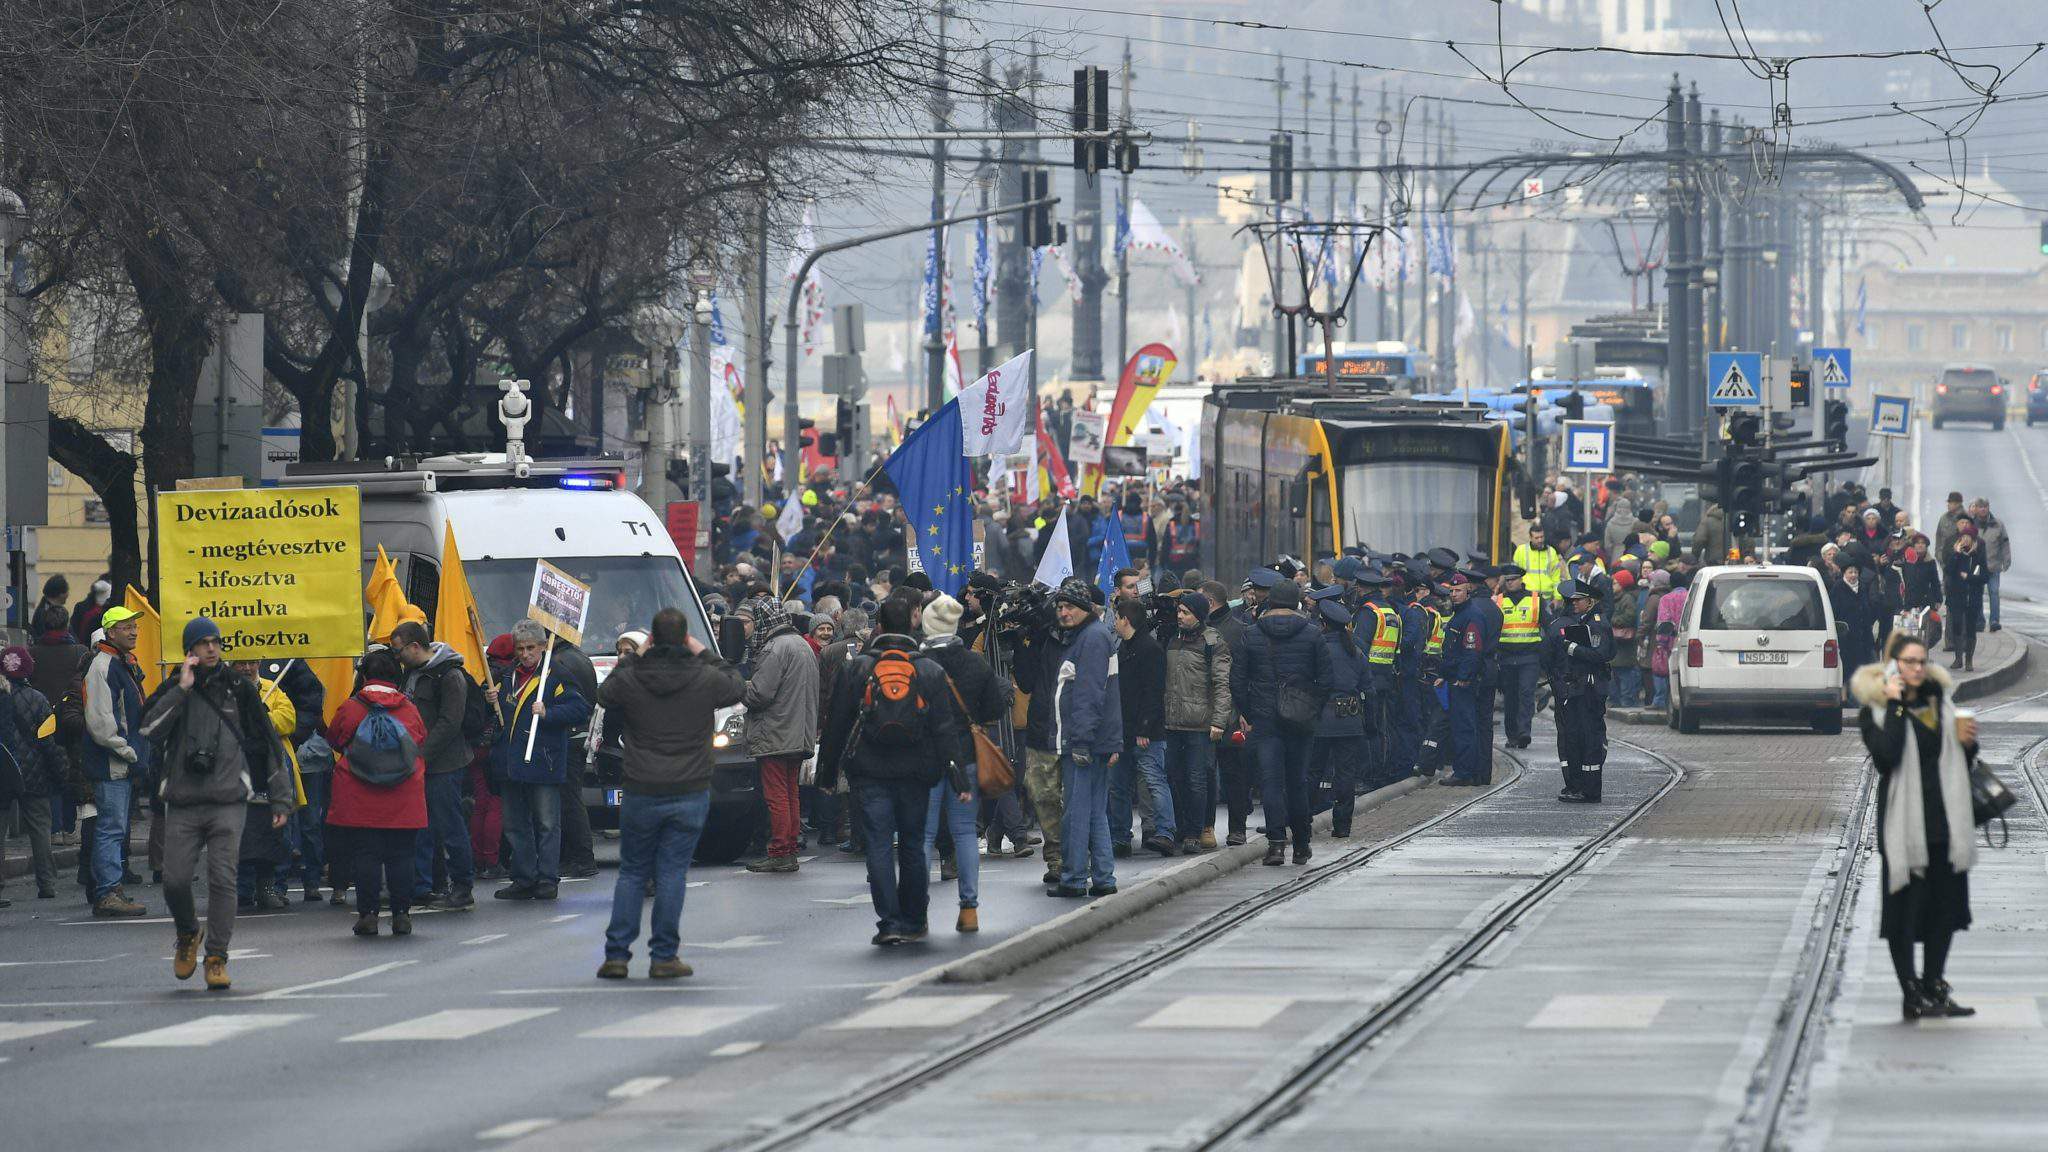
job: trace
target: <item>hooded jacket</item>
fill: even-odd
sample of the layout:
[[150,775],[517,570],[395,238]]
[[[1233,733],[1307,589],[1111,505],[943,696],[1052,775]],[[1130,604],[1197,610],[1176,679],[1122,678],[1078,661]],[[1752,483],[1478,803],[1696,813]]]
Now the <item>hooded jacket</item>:
[[[1010,709],[1014,698],[1014,686],[1008,678],[997,674],[987,658],[971,649],[958,634],[927,638],[922,649],[923,654],[933,660],[949,678],[966,704],[968,717],[972,722],[986,726],[996,725]],[[972,758],[971,745],[967,757]]]
[[1292,611],[1272,611],[1263,615],[1247,629],[1231,669],[1231,694],[1237,708],[1256,730],[1277,725],[1277,686],[1289,680],[1315,690],[1325,690],[1331,679],[1330,656],[1318,624]]
[[627,791],[654,796],[684,795],[710,789],[716,760],[712,747],[718,709],[738,703],[748,688],[738,670],[708,649],[696,655],[677,645],[654,645],[636,659],[619,663],[599,690],[608,729],[618,731],[623,752],[623,786]]
[[9,741],[9,747],[14,750],[22,776],[23,796],[30,798],[48,797],[61,793],[66,766],[64,754],[54,735],[39,735],[43,726],[52,716],[53,708],[48,698],[25,679],[11,681],[8,698],[17,740]]
[[1148,630],[1137,630],[1130,639],[1119,641],[1117,669],[1119,696],[1124,735],[1128,741],[1142,737],[1148,740],[1164,739],[1165,717],[1164,703],[1166,674],[1164,650]]
[[346,767],[347,752],[359,726],[370,712],[366,701],[372,701],[395,717],[422,749],[427,730],[415,705],[394,685],[372,679],[354,696],[341,704],[324,737],[341,758],[333,774],[328,824],[352,828],[419,829],[427,827],[424,765],[417,760],[414,771],[394,785],[380,786],[364,782]]
[[462,722],[468,691],[482,691],[470,678],[461,656],[445,643],[433,642],[427,663],[407,673],[402,687],[417,709],[426,733],[421,752],[429,774],[447,774],[465,769],[472,757],[462,733]]
[[1193,633],[1180,631],[1167,642],[1164,705],[1167,730],[1202,731],[1212,727],[1227,730],[1232,720],[1233,705],[1230,687],[1232,650],[1215,628],[1205,626]]
[[1063,658],[1056,669],[1052,694],[1056,708],[1055,749],[1063,754],[1089,754],[1098,758],[1120,753],[1125,739],[1119,680],[1118,641],[1108,624],[1097,617],[1074,629]]
[[752,673],[746,682],[744,701],[747,710],[744,745],[749,756],[808,758],[818,745],[819,655],[793,627],[777,605],[773,619],[780,621],[765,638],[759,638],[750,655]]
[[270,723],[269,711],[254,682],[223,665],[194,668],[194,683],[189,690],[180,685],[178,676],[167,677],[144,711],[141,734],[162,749],[159,797],[168,805],[247,803],[262,791],[274,812],[289,813],[295,806],[295,791],[289,768]]
[[[842,771],[852,780],[907,781],[928,787],[938,782],[957,761],[970,738],[942,667],[921,649],[918,638],[901,633],[878,633],[847,665],[834,692],[832,708],[824,726],[818,760],[818,783],[821,788],[834,788]],[[918,755],[868,747],[858,734],[866,688],[879,655],[887,650],[910,653],[916,673],[916,693],[926,703],[927,737]]]

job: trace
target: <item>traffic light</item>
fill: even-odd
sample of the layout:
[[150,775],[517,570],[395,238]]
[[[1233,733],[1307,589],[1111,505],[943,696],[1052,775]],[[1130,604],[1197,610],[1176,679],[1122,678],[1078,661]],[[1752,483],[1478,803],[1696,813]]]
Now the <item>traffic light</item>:
[[2048,255],[2048,222],[2043,222],[2040,226],[2040,241],[2039,246],[2041,254]]
[[1811,371],[1806,369],[1792,369],[1789,374],[1789,405],[1794,408],[1810,407],[1812,402]]
[[[1052,222],[1051,204],[1041,204],[1035,207],[1023,209],[1019,238],[1024,248],[1029,251],[1056,243]],[[1022,183],[1022,201],[1026,203],[1050,198],[1050,173],[1041,168],[1026,168],[1021,171]]]
[[1762,423],[1760,414],[1752,412],[1732,412],[1727,419],[1727,436],[1733,450],[1751,448],[1760,446],[1762,441]]
[[1737,537],[1756,536],[1760,527],[1764,504],[1764,466],[1761,461],[1744,452],[1733,456],[1731,471],[1732,494],[1727,510],[1730,517],[1731,533]]
[[1285,203],[1293,199],[1294,157],[1294,147],[1291,133],[1277,132],[1269,135],[1269,187],[1272,200],[1277,203]]
[[[1075,133],[1107,134],[1110,127],[1109,94],[1109,73],[1095,66],[1074,69],[1074,99],[1070,124]],[[1078,135],[1074,141],[1074,167],[1092,175],[1109,166],[1109,145],[1105,136],[1097,135],[1089,139]]]
[[1845,450],[1848,434],[1848,406],[1846,401],[1835,399],[1828,399],[1824,406],[1824,436],[1838,451]]

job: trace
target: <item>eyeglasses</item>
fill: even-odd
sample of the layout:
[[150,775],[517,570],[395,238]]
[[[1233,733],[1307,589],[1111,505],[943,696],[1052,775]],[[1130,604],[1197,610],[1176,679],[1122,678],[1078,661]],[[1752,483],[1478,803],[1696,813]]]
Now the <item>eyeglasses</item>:
[[1895,661],[1900,665],[1905,666],[1918,667],[1926,665],[1927,661],[1925,658],[1900,658]]

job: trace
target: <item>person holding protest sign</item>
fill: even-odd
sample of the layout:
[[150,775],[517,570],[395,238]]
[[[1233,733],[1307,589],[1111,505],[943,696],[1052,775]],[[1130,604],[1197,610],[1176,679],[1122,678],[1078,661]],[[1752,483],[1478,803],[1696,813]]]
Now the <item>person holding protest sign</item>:
[[568,733],[589,717],[590,704],[567,679],[543,675],[542,660],[548,649],[548,632],[535,620],[521,619],[513,627],[515,659],[507,677],[486,689],[486,698],[500,718],[499,735],[493,751],[493,771],[503,780],[503,828],[511,849],[511,883],[493,895],[506,900],[555,900],[560,880],[561,799],[568,755]]

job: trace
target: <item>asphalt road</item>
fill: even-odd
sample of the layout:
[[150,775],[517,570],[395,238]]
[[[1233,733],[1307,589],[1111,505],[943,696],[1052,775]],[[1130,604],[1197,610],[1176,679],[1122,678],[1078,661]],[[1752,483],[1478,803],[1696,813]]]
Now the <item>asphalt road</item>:
[[[180,984],[170,974],[172,934],[159,887],[132,890],[154,914],[140,921],[93,920],[67,874],[55,901],[35,901],[31,888],[12,886],[13,907],[0,910],[0,1089],[8,1147],[132,1147],[145,1129],[159,1147],[237,1149],[435,1149],[472,1146],[481,1133],[528,1116],[580,1116],[656,1083],[845,1014],[891,983],[1073,909],[1075,902],[1044,897],[1039,859],[983,859],[980,934],[954,934],[952,884],[934,885],[931,938],[924,944],[877,950],[862,863],[835,850],[807,860],[796,876],[754,875],[734,867],[693,870],[682,931],[694,978],[659,985],[646,980],[644,935],[625,984],[595,980],[615,872],[564,884],[555,904],[494,902],[484,884],[474,913],[417,913],[412,938],[352,937],[353,913],[321,904],[239,918],[233,945],[231,993],[207,994],[199,977]],[[1167,862],[1144,852],[1117,864],[1125,883]],[[615,857],[616,842],[600,841],[600,854]]]

